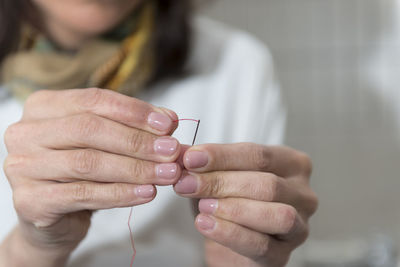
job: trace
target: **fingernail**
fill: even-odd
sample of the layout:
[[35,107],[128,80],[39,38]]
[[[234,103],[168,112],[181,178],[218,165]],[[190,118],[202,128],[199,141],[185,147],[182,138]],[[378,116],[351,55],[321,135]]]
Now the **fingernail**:
[[154,143],[154,151],[158,154],[164,156],[170,156],[174,154],[177,150],[178,145],[178,141],[175,139],[171,137],[162,137],[157,139],[156,139]]
[[190,151],[185,154],[185,165],[187,168],[194,169],[200,168],[206,166],[208,163],[208,156],[206,152],[200,151]]
[[178,118],[177,114],[173,111],[166,108],[161,107],[160,109],[161,109],[169,115],[169,116],[174,122],[178,120]]
[[215,199],[201,199],[199,203],[199,210],[201,213],[210,214],[214,214],[214,213],[218,206],[218,201]]
[[149,198],[154,196],[155,192],[154,186],[150,185],[144,185],[136,187],[135,192],[138,197],[145,198]]
[[165,131],[170,129],[172,124],[172,120],[167,115],[160,113],[156,112],[152,112],[148,117],[148,124],[153,128],[160,131]]
[[197,225],[203,230],[209,231],[214,229],[216,224],[215,220],[209,216],[199,214],[196,220],[197,221]]
[[184,194],[191,194],[196,192],[197,190],[197,178],[191,175],[188,175],[186,176],[178,181],[178,182],[175,186],[175,190],[177,193]]
[[176,163],[166,163],[164,164],[160,164],[156,166],[156,174],[158,178],[171,180],[177,177],[177,171],[178,170],[177,165]]

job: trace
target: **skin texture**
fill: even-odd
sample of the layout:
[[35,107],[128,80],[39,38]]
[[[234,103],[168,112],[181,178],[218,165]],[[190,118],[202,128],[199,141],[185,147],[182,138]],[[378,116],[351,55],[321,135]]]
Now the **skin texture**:
[[[14,230],[0,246],[0,267],[7,266],[57,267],[64,266],[70,254],[85,236],[89,228],[92,211],[138,205],[151,201],[156,195],[155,185],[173,185],[177,194],[192,200],[199,206],[200,213],[195,220],[196,227],[205,237],[206,261],[209,267],[255,266],[281,267],[285,265],[292,251],[306,239],[308,232],[308,219],[316,210],[317,198],[310,188],[311,161],[305,154],[286,147],[271,147],[249,143],[235,144],[209,144],[192,147],[182,146],[175,140],[167,137],[175,131],[177,115],[172,111],[155,107],[139,100],[108,91],[94,88],[81,90],[41,91],[32,94],[25,104],[23,118],[6,130],[5,141],[9,154],[4,164],[4,169],[13,191],[14,203],[20,220]],[[91,38],[112,28],[137,6],[140,1],[122,0],[33,0],[42,13],[47,31],[51,38],[65,49],[75,49]],[[161,170],[165,178],[157,177]]]
[[[22,119],[8,128],[5,135],[5,141],[9,154],[4,164],[4,170],[13,191],[14,205],[19,217],[19,224],[0,248],[0,266],[63,266],[69,254],[85,236],[90,225],[91,212],[95,210],[134,206],[150,202],[156,195],[155,185],[174,185],[181,175],[181,166],[175,162],[180,154],[180,146],[177,140],[168,136],[175,130],[177,117],[174,112],[156,107],[136,99],[110,91],[93,89],[54,91],[40,91],[32,94],[26,102]],[[30,253],[20,254],[20,247],[25,247]]]
[[[291,252],[297,247],[304,242],[308,235],[308,219],[316,211],[318,200],[310,188],[309,179],[311,172],[311,162],[308,156],[291,148],[274,146],[266,146],[249,143],[239,143],[237,144],[208,144],[184,148],[185,152],[182,158],[182,163],[186,169],[183,173],[182,177],[175,186],[175,191],[182,196],[194,199],[201,199],[198,205],[200,213],[196,218],[195,223],[198,231],[206,237],[205,247],[207,264],[211,267],[248,266],[256,267],[267,266],[284,266],[289,259]],[[204,154],[202,162],[204,166],[193,167],[193,162],[199,162],[199,153]],[[182,191],[195,188],[189,194]],[[196,183],[187,183],[186,179],[191,179]],[[195,184],[193,188],[187,184]]]
[[[63,266],[74,249],[85,236],[90,226],[91,212],[97,210],[139,205],[151,201],[156,195],[155,185],[174,185],[175,191],[182,196],[199,202],[199,212],[195,220],[197,230],[205,236],[206,259],[208,266],[284,266],[287,262],[291,252],[308,237],[308,219],[316,210],[317,200],[309,185],[311,162],[305,154],[286,147],[271,147],[249,143],[229,144],[208,144],[191,147],[180,145],[177,140],[168,136],[177,128],[177,116],[173,111],[155,107],[139,100],[110,91],[93,88],[89,89],[54,91],[40,91],[31,95],[26,102],[22,119],[8,128],[5,135],[5,141],[9,154],[4,164],[4,170],[13,190],[14,204],[20,220],[15,229],[0,247],[0,266]],[[21,257],[21,247],[28,252]],[[159,169],[168,175],[160,175]]]

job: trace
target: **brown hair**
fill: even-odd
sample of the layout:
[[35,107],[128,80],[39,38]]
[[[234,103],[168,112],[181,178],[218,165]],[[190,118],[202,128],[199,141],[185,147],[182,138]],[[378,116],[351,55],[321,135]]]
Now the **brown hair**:
[[[165,78],[181,74],[189,52],[190,44],[190,23],[191,9],[190,0],[154,0],[157,8],[156,17],[156,29],[153,36],[153,43],[155,51],[155,68],[151,82],[155,82]],[[17,49],[22,22],[26,22],[37,25],[40,24],[40,18],[38,18],[38,14],[30,0],[0,0],[0,66],[5,57]]]

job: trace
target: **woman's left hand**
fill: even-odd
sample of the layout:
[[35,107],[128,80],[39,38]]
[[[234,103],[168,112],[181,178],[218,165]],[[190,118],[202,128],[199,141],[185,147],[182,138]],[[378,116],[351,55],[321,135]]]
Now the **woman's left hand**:
[[316,210],[318,201],[316,196],[309,186],[309,180],[311,173],[311,162],[308,156],[300,152],[286,147],[266,146],[249,143],[227,144],[228,145],[213,144],[201,145],[189,148],[183,156],[183,164],[188,171],[174,187],[178,194],[188,198],[201,199],[198,206],[199,212],[195,223],[197,228],[206,238],[206,260],[208,266],[250,266],[259,267],[263,266],[278,267],[283,266],[288,262],[291,252],[306,240],[308,233],[308,219]]

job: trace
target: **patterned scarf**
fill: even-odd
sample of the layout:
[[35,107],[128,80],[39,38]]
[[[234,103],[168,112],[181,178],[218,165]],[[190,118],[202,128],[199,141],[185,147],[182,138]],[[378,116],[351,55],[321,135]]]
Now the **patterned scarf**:
[[34,91],[42,89],[52,89],[56,90],[76,88],[98,87],[114,90],[129,95],[134,95],[147,84],[152,75],[153,65],[153,55],[150,45],[151,36],[154,26],[154,6],[151,1],[146,1],[139,11],[134,14],[112,32],[95,40],[90,41],[73,54],[58,49],[47,39],[34,31],[29,27],[25,27],[23,31],[19,50],[7,58],[2,65],[1,74],[1,80],[6,88],[10,89],[14,96],[23,101]]

